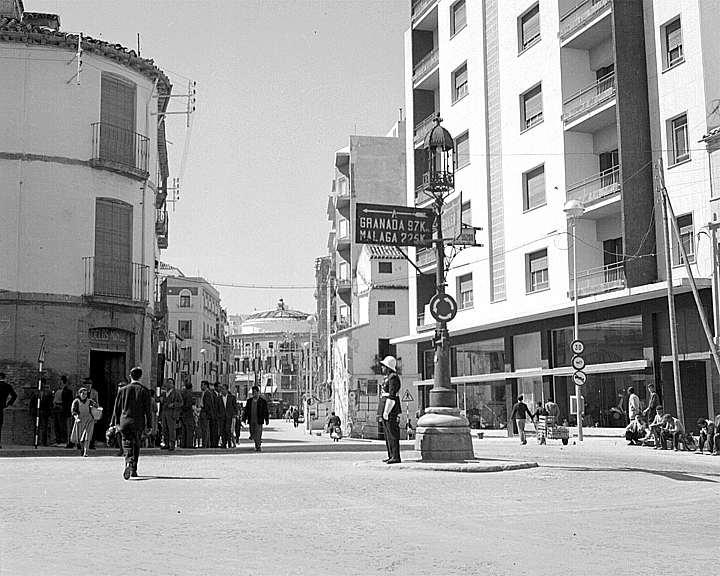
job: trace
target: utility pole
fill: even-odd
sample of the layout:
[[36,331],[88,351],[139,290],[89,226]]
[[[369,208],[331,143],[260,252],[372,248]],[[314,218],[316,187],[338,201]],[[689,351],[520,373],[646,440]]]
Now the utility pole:
[[[658,184],[657,189],[662,199],[663,227],[663,233],[665,248],[665,264],[666,268],[669,323],[674,385],[677,417],[684,425],[684,409],[682,399],[682,393],[679,364],[677,340],[677,330],[674,297],[672,274],[671,248],[668,217],[668,203],[667,194],[665,189],[662,159],[659,159],[656,167]],[[679,237],[677,242],[681,243]]]

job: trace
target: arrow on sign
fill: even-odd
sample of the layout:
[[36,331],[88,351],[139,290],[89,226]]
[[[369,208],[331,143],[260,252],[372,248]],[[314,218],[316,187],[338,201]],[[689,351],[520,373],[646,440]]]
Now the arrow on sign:
[[[394,218],[398,216],[398,211],[394,209],[395,210],[381,210],[365,208],[359,211],[363,214],[385,214],[390,215]],[[431,216],[431,215],[425,212],[400,212],[401,215],[409,215],[418,218],[427,218]]]

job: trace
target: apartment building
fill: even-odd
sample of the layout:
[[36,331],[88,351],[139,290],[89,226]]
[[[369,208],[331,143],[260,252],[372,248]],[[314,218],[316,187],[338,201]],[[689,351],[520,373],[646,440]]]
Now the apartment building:
[[[158,337],[153,294],[156,261],[162,248],[167,247],[168,224],[165,207],[168,161],[163,118],[172,86],[165,74],[150,61],[117,44],[61,31],[59,15],[25,12],[22,0],[1,0],[0,5],[0,57],[3,73],[0,91],[3,112],[0,116],[0,229],[0,370],[6,372],[21,396],[16,410],[10,410],[10,442],[28,443],[32,432],[26,402],[36,385],[39,353],[44,340],[43,368],[52,386],[58,385],[60,375],[67,374],[75,387],[90,375],[104,407],[112,406],[118,383],[125,380],[131,366],[142,366],[148,386],[153,381]],[[105,418],[96,429],[104,433]]]
[[165,378],[174,378],[179,387],[188,382],[192,383],[194,392],[200,392],[200,382],[204,380],[231,385],[234,381],[233,358],[227,334],[228,319],[226,311],[222,308],[220,292],[202,277],[188,277],[182,275],[166,277],[167,337],[161,348]]
[[[411,5],[412,25],[406,36],[406,108],[408,112],[408,203],[426,207],[431,200],[421,193],[425,171],[423,141],[437,113],[455,140],[455,191],[449,201],[461,196],[463,223],[483,227],[479,247],[453,253],[445,290],[457,299],[459,314],[450,324],[452,385],[458,390],[458,403],[474,427],[505,428],[511,404],[520,393],[528,404],[554,397],[572,424],[574,389],[569,345],[573,339],[573,238],[575,242],[580,339],[584,342],[587,382],[583,387],[586,425],[622,427],[628,387],[634,387],[644,402],[647,384],[656,383],[668,411],[676,412],[667,294],[666,252],[670,251],[684,412],[691,429],[698,417],[712,415],[720,401],[717,380],[679,246],[685,246],[706,315],[712,319],[712,247],[706,232],[714,210],[709,166],[714,130],[718,125],[719,72],[714,62],[720,6],[711,0],[676,3],[653,0],[481,0],[416,0]],[[410,307],[414,315],[408,336],[393,341],[417,344],[420,400],[426,405],[434,371],[433,324],[426,307],[435,292],[435,256],[430,250],[415,250],[414,255],[423,275],[410,268]],[[665,241],[660,185],[664,180],[682,237]],[[568,219],[563,207],[573,199],[584,209],[580,218]]]

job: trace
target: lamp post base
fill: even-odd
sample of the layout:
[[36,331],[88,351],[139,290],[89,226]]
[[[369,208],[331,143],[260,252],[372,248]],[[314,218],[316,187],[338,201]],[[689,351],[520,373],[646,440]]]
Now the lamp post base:
[[463,415],[461,417],[459,408],[429,407],[417,423],[415,442],[415,450],[420,452],[422,461],[460,461],[471,460],[475,459],[468,420]]

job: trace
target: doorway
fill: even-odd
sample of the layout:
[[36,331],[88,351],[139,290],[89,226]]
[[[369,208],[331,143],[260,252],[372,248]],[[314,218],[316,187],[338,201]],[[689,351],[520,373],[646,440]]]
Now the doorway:
[[93,436],[96,441],[104,442],[105,433],[108,428],[117,393],[119,382],[127,381],[126,358],[125,352],[115,352],[90,350],[90,376],[93,381],[93,386],[97,390],[99,404],[104,408],[102,420],[96,422]]

